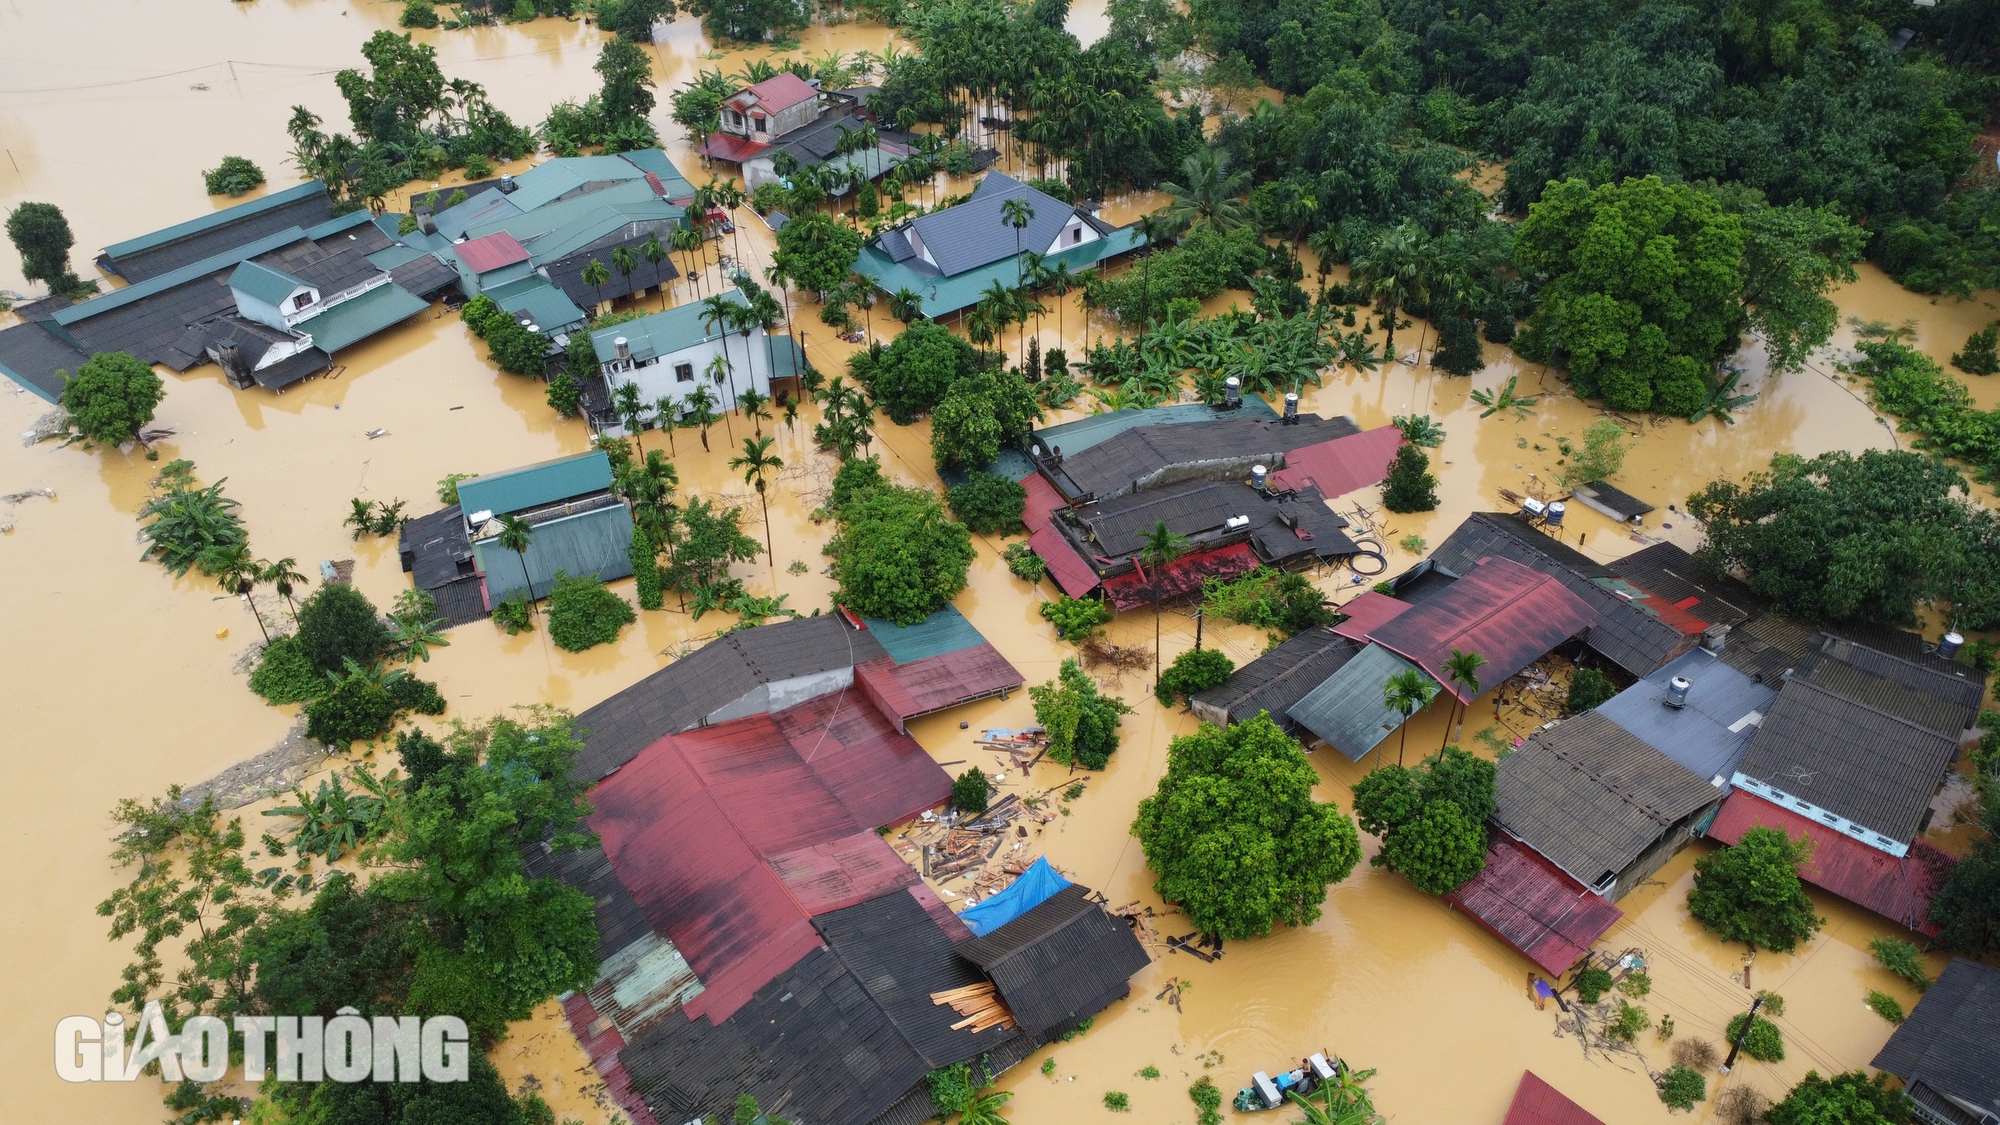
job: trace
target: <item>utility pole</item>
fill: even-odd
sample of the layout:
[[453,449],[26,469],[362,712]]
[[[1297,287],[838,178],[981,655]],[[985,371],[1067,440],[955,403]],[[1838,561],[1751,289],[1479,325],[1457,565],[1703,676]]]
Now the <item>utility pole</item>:
[[1720,1074],[1726,1075],[1730,1073],[1744,1041],[1753,1027],[1759,1010],[1765,999],[1760,995],[1754,999],[1742,1028],[1732,1042],[1728,1056],[1719,1069]]
[[1203,625],[1206,618],[1202,607],[1198,605],[1195,612],[1195,616],[1197,623],[1197,634],[1195,648],[1197,652],[1202,651],[1203,635]]

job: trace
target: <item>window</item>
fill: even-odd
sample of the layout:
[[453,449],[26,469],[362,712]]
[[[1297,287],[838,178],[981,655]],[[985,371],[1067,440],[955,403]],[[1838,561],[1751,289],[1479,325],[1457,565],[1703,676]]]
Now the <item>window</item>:
[[692,363],[682,363],[675,366],[675,372],[676,382],[694,382],[694,369]]
[[294,310],[302,309],[308,306],[312,301],[312,295],[308,292],[304,292],[296,295],[293,299],[293,306]]
[[1081,240],[1081,226],[1072,229],[1072,244],[1080,244]]
[[761,133],[766,131],[766,119],[760,115],[752,115],[751,122],[754,130]]

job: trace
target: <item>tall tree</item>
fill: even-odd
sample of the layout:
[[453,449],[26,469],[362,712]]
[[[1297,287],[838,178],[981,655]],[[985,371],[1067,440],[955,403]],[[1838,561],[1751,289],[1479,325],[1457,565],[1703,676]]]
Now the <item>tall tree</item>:
[[666,284],[659,280],[659,266],[668,257],[668,252],[659,239],[657,232],[651,232],[640,249],[641,255],[653,269],[662,312],[666,308]]
[[252,609],[267,644],[270,640],[269,633],[251,595],[263,575],[246,542],[238,542],[210,549],[203,554],[196,564],[203,572],[214,578],[220,588],[233,597],[241,597]]
[[1160,620],[1162,595],[1160,583],[1165,570],[1189,549],[1189,540],[1173,531],[1164,520],[1160,520],[1142,536],[1143,540],[1137,558],[1151,570],[1153,599],[1156,625],[1156,690],[1160,674],[1161,660]]
[[[1484,656],[1475,652],[1467,652],[1454,647],[1442,665],[1449,680],[1465,689],[1468,709],[1470,700],[1475,699],[1482,689],[1476,672],[1488,662]],[[1459,702],[1454,692],[1452,703],[1452,713],[1448,718],[1440,750],[1451,740],[1452,721],[1457,715]]]
[[760,436],[754,439],[744,438],[742,454],[731,459],[730,468],[742,470],[745,483],[753,485],[759,497],[767,532],[767,554],[772,570],[774,594],[777,583],[774,545],[769,516],[766,474],[783,469],[784,461],[771,452],[774,441],[771,437]]
[[501,515],[497,540],[502,548],[514,551],[519,559],[527,590],[525,601],[531,616],[535,613],[536,598],[531,577],[525,558],[532,536],[532,529],[527,520],[517,515]]
[[1402,307],[1423,295],[1425,278],[1426,238],[1414,224],[1408,222],[1383,230],[1352,262],[1351,273],[1371,300],[1382,310],[1389,358],[1395,358],[1393,340],[1397,319]]
[[1228,157],[1213,147],[1204,147],[1184,158],[1181,167],[1182,183],[1162,182],[1158,189],[1173,197],[1161,213],[1172,230],[1182,234],[1205,228],[1222,234],[1251,223],[1251,208],[1239,198],[1250,185],[1252,176],[1248,170],[1230,171]]
[[272,561],[260,560],[257,564],[260,570],[258,581],[270,584],[279,595],[285,598],[297,622],[297,607],[293,597],[296,590],[304,586],[307,581],[307,576],[298,570],[296,560],[288,556]]
[[599,297],[598,306],[602,306],[604,302],[602,287],[610,280],[609,270],[601,260],[594,257],[586,263],[580,272],[579,278],[583,284],[591,286],[597,290]]
[[42,281],[49,284],[52,292],[62,289],[64,279],[70,275],[69,252],[75,238],[66,219],[55,203],[23,202],[7,213],[6,230],[9,238],[21,256],[24,276],[30,281]]
[[1402,716],[1398,764],[1401,765],[1407,742],[1407,727],[1412,714],[1430,703],[1439,689],[1435,681],[1418,669],[1408,668],[1391,675],[1384,681],[1383,696],[1385,705]]

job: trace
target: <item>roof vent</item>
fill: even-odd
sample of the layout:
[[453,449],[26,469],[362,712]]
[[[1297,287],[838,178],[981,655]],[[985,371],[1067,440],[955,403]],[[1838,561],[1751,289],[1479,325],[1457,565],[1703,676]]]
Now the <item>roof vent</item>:
[[1725,624],[1710,625],[1703,633],[1701,642],[1703,649],[1713,653],[1722,651],[1726,643],[1726,638],[1730,630],[1730,626]]
[[614,339],[615,355],[620,359],[629,359],[631,354],[628,339],[622,335]]
[[502,174],[500,178],[499,191],[504,194],[510,194],[516,191],[518,187],[512,174]]

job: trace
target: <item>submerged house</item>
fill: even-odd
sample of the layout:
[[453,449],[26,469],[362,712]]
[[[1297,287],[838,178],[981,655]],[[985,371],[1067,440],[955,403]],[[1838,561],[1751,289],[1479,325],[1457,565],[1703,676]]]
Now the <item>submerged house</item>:
[[1986,1125],[2000,1118],[2000,969],[1955,957],[1871,1062],[1873,1067],[1899,1077],[1916,1108],[1916,1118],[1927,1125]]
[[[705,305],[691,302],[589,334],[600,364],[602,386],[587,378],[585,395],[592,405],[591,421],[602,431],[623,435],[623,421],[607,408],[618,388],[630,383],[650,410],[666,399],[675,402],[678,416],[687,414],[686,400],[699,388],[707,387],[716,411],[735,410],[740,395],[750,388],[769,399],[774,381],[794,377],[805,368],[804,352],[789,335],[770,335],[760,323],[746,330],[713,321]],[[732,288],[721,293],[723,300],[747,310],[750,305],[739,290]]]
[[[633,526],[630,509],[612,490],[613,479],[608,456],[600,450],[465,480],[459,486],[462,525],[484,588],[487,607],[523,594],[531,600],[549,595],[558,572],[608,581],[632,575],[630,548]],[[500,544],[501,517],[512,515],[530,524],[530,541],[524,555]]]

